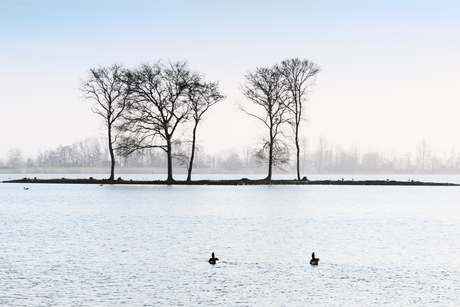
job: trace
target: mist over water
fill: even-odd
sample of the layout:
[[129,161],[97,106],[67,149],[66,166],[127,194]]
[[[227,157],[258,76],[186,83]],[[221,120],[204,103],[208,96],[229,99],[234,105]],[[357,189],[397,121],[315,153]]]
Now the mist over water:
[[[29,191],[17,184],[0,184],[0,239],[2,243],[0,254],[0,304],[8,306],[39,306],[54,305],[97,306],[220,305],[243,306],[266,305],[301,306],[314,304],[338,306],[349,305],[455,305],[460,298],[460,272],[458,243],[460,210],[458,203],[460,192],[458,187],[306,186],[180,186],[54,185],[28,184]],[[309,265],[310,255],[314,250],[323,263],[316,268]],[[213,251],[222,263],[212,266],[207,262]],[[451,179],[434,177],[430,181]]]

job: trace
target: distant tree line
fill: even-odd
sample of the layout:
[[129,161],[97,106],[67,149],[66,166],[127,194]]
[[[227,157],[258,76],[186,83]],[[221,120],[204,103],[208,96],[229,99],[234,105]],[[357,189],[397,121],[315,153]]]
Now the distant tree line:
[[95,167],[102,167],[107,159],[106,156],[106,152],[103,148],[101,141],[97,138],[88,138],[66,146],[61,145],[54,149],[48,149],[41,151],[34,157],[29,157],[25,158],[21,149],[17,148],[11,149],[7,152],[7,156],[5,161],[0,160],[0,167],[9,169],[28,168],[55,168],[78,167],[90,168]]
[[460,153],[453,149],[438,156],[429,144],[424,140],[419,141],[414,152],[409,151],[404,154],[396,154],[384,153],[376,151],[362,151],[355,147],[351,147],[345,150],[342,146],[336,145],[332,145],[323,137],[319,137],[316,149],[308,154],[308,169],[313,173],[366,173],[370,174],[387,173],[460,173]]
[[[300,157],[301,163],[301,171],[310,174],[344,174],[361,173],[365,174],[418,173],[460,173],[460,152],[452,149],[439,155],[434,152],[429,144],[423,140],[418,142],[415,151],[402,154],[393,154],[375,151],[363,151],[356,147],[345,148],[338,145],[330,144],[325,137],[319,137],[313,150],[309,150],[306,143],[302,143],[304,148]],[[24,157],[21,150],[17,148],[11,149],[7,152],[6,159],[0,159],[0,168],[5,172],[44,170],[63,172],[70,168],[73,172],[77,168],[81,168],[85,171],[98,171],[110,169],[110,159],[105,142],[96,138],[88,138],[66,146],[61,146],[39,152],[35,157]],[[202,172],[211,173],[263,173],[267,167],[257,159],[258,148],[248,148],[238,151],[228,151],[215,154],[208,154],[198,145],[194,165]],[[168,163],[165,155],[156,148],[148,148],[126,156],[119,154],[115,155],[117,167],[130,172],[142,172],[145,168],[159,172],[165,169]],[[290,173],[296,173],[296,163],[291,163],[285,166],[284,171]],[[184,167],[179,160],[174,160],[173,169],[179,170]],[[175,148],[180,151],[185,149]]]
[[[34,157],[24,157],[22,150],[18,148],[10,149],[7,153],[6,159],[0,159],[0,170],[16,172],[20,170],[28,170],[33,171],[37,169],[41,170],[48,169],[51,171],[60,170],[66,173],[66,169],[72,169],[81,168],[85,171],[91,169],[97,171],[110,168],[111,163],[107,148],[107,143],[98,138],[87,138],[66,146],[60,145],[53,149],[48,149],[41,151]],[[218,170],[224,172],[232,172],[246,170],[260,170],[260,165],[255,161],[252,150],[248,150],[246,155],[242,156],[235,152],[230,151],[214,155],[206,154],[200,146],[196,147],[195,167],[205,170]],[[155,148],[149,148],[137,151],[130,155],[126,156],[120,153],[115,154],[117,168],[135,170],[141,168],[151,168],[160,171],[168,166],[167,157],[161,151]],[[180,159],[175,159],[173,165],[174,169],[185,169]],[[186,150],[180,148],[180,144],[176,144],[174,149],[180,152]]]

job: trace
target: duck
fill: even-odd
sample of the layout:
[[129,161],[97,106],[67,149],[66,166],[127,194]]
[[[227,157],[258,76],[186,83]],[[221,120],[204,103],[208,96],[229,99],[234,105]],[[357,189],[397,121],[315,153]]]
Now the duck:
[[29,190],[29,188],[28,187],[24,187],[24,190]]
[[321,263],[319,258],[316,258],[315,252],[312,253],[312,258],[310,262],[311,265],[319,265]]
[[213,265],[218,263],[220,262],[219,258],[217,258],[216,259],[215,254],[213,251],[212,256],[209,260],[208,262],[211,264],[213,264]]

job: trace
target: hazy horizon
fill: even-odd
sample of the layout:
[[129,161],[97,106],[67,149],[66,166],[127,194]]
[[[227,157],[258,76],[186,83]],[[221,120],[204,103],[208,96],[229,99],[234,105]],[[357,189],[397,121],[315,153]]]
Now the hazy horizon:
[[460,42],[456,39],[460,29],[460,4],[456,1],[348,1],[344,3],[337,1],[250,1],[236,1],[217,3],[210,1],[97,1],[6,1],[0,3],[1,42],[0,103],[2,110],[0,117],[0,159],[5,159],[8,149],[21,148],[26,157],[45,149],[69,144],[87,137],[105,135],[101,119],[90,111],[91,102],[82,100],[78,87],[90,68],[120,62],[131,68],[145,61],[168,60],[187,60],[191,68],[202,72],[208,81],[218,81],[227,99],[211,109],[199,129],[200,144],[209,152],[252,146],[265,131],[253,119],[238,111],[238,101],[244,100],[238,88],[248,71],[278,63],[287,58],[309,59],[322,67],[306,110],[308,121],[302,131],[314,150],[320,134],[330,142],[348,148],[354,146],[367,150],[399,153],[416,150],[418,142],[423,139],[439,154],[452,148],[460,151],[460,139],[457,135],[457,118],[460,111],[460,62],[457,57],[460,52]]

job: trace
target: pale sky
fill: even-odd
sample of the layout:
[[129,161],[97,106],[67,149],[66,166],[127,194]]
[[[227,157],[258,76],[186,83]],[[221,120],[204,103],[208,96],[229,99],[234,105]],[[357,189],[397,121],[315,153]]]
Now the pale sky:
[[250,1],[130,0],[125,1],[19,0],[0,0],[0,160],[12,148],[21,148],[26,156],[35,156],[38,151],[72,143],[90,136],[100,136],[103,132],[101,119],[90,111],[90,102],[82,100],[78,87],[90,68],[120,62],[131,68],[145,61],[168,60],[187,60],[191,68],[201,71],[209,81],[219,81],[226,100],[209,112],[199,132],[201,144],[210,152],[253,145],[263,132],[254,120],[238,111],[236,106],[242,98],[239,89],[246,73],[260,66],[269,66],[294,57],[311,60],[322,68],[307,108],[309,122],[303,131],[313,148],[322,134],[330,143],[388,152],[414,151],[419,140],[424,139],[440,154],[452,148],[460,150],[459,120],[460,106],[460,0],[357,0],[353,1],[311,0]]

